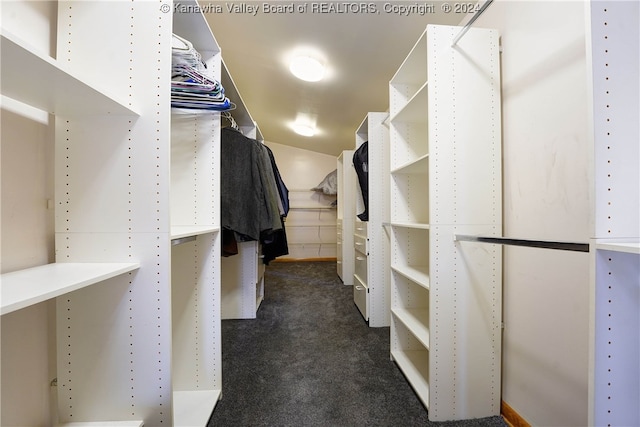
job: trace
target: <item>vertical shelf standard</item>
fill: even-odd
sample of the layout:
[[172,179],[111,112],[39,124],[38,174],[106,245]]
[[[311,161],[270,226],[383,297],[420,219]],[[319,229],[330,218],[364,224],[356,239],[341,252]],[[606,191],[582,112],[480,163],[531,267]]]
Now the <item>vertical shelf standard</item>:
[[336,222],[337,234],[336,248],[337,262],[337,273],[344,285],[353,285],[355,255],[354,250],[353,231],[355,214],[356,184],[356,177],[352,162],[354,150],[345,150],[337,157],[337,218]]
[[452,41],[461,28],[429,25],[390,82],[390,173],[391,287],[391,355],[427,408],[432,421],[458,420],[498,415],[500,411],[501,317],[501,249],[456,244],[452,237],[459,232],[497,236],[501,234],[501,185],[500,84],[498,34],[494,30],[472,29],[452,48]]
[[619,2],[597,1],[590,3],[590,33],[588,37],[593,89],[593,155],[594,232],[591,244],[591,317],[589,399],[589,425],[640,425],[640,410],[637,403],[640,399],[640,323],[640,208],[640,129],[637,124],[640,113],[640,84],[638,77],[640,70],[640,5],[636,2]]
[[389,235],[383,224],[389,223],[389,130],[385,124],[388,114],[381,112],[369,112],[356,131],[356,151],[364,142],[368,143],[368,221],[362,221],[356,216],[366,209],[357,179],[355,194],[356,203],[354,221],[355,270],[354,275],[354,302],[371,327],[388,327],[390,323],[390,271],[389,267],[390,251]]

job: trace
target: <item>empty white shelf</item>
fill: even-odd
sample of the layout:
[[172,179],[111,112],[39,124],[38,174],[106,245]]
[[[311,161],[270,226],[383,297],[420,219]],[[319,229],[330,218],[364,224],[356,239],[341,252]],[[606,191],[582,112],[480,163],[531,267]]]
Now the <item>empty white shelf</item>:
[[392,225],[390,226],[397,227],[407,228],[422,229],[429,229],[430,225],[426,223],[406,222],[401,222],[395,221],[389,224]]
[[391,175],[408,174],[426,174],[428,170],[428,154],[425,154],[412,161],[391,170]]
[[391,268],[393,271],[409,279],[419,285],[425,288],[429,289],[429,285],[428,266],[400,266],[392,265]]
[[184,427],[205,426],[207,423],[215,406],[221,395],[221,390],[200,390],[196,391],[174,391],[173,396],[174,427]]
[[391,310],[393,315],[404,324],[407,329],[422,343],[425,348],[429,349],[430,346],[429,341],[429,330],[425,323],[428,319],[428,311],[425,309],[409,309],[395,308]]
[[134,270],[139,269],[139,263],[54,263],[9,273],[2,274],[0,283],[1,291],[1,314],[4,315],[12,312],[79,289]]
[[407,104],[403,108],[398,111],[396,115],[390,118],[391,122],[425,122],[425,110],[427,107],[428,100],[427,95],[428,86],[426,82],[424,84],[412,98],[408,100]]
[[134,421],[110,421],[88,422],[73,422],[58,424],[57,427],[143,427],[144,423],[142,420],[136,420]]
[[216,232],[220,231],[219,227],[216,227],[208,225],[203,226],[193,225],[189,225],[185,226],[171,226],[171,239],[177,239],[205,234]]
[[406,351],[392,350],[391,353],[394,360],[402,372],[403,372],[418,396],[425,406],[429,409],[429,391],[428,376],[429,356],[428,351],[424,350],[412,350]]
[[640,242],[600,242],[596,244],[596,249],[603,250],[618,252],[623,252],[627,253],[640,254]]
[[2,64],[0,73],[2,82],[2,94],[8,97],[48,112],[58,114],[78,115],[101,114],[138,115],[135,111],[105,92],[106,84],[100,90],[96,89],[93,84],[87,82],[77,76],[65,65],[50,57],[39,52],[9,32],[2,30],[1,40]]

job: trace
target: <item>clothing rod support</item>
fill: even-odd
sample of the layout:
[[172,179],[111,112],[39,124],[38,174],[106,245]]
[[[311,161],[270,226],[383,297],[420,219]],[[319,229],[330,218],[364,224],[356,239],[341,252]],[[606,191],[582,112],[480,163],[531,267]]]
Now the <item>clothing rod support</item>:
[[497,244],[528,247],[549,249],[564,250],[582,252],[589,252],[589,243],[560,242],[535,240],[515,239],[499,237],[488,237],[464,235],[454,235],[454,241],[469,241],[476,242]]
[[470,20],[455,37],[452,42],[452,47],[456,45],[458,41],[462,38],[473,24],[480,16],[489,7],[493,0],[487,0],[476,13],[472,16]]

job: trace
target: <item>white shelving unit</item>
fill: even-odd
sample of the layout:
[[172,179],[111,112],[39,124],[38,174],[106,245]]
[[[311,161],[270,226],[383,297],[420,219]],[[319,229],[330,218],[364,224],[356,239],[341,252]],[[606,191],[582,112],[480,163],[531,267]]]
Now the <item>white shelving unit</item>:
[[589,402],[589,425],[640,425],[640,410],[637,403],[640,399],[640,276],[640,170],[638,166],[640,157],[640,130],[637,119],[640,115],[639,84],[640,63],[640,8],[637,2],[617,2],[597,1],[590,4],[590,52],[593,93],[594,176],[594,233],[590,244],[591,260],[591,316]]
[[[222,258],[222,319],[256,319],[257,312],[264,297],[264,276],[265,266],[260,258],[261,250],[259,242],[255,241],[238,242],[238,254]],[[225,88],[226,96],[237,106],[231,113],[240,131],[245,135],[258,141],[263,141],[263,137],[257,124],[253,119],[244,102],[226,66],[223,61],[222,83]]]
[[[53,201],[49,211],[55,226],[55,262],[2,274],[2,316],[3,336],[19,336],[20,322],[39,324],[35,316],[52,324],[48,354],[34,363],[27,346],[2,347],[3,372],[48,372],[56,376],[23,383],[14,375],[3,376],[2,424],[80,426],[205,425],[221,393],[219,177],[220,113],[171,110],[170,105],[171,32],[191,40],[217,79],[222,73],[220,51],[201,13],[172,13],[152,2],[93,2],[59,1],[47,24],[54,36],[55,58],[33,47],[42,45],[26,27],[21,35],[12,34],[2,21],[2,96],[53,114],[52,135],[56,139],[50,162],[55,165]],[[23,7],[12,7],[12,11],[41,13],[39,3],[25,1]],[[48,319],[39,308],[49,300],[52,315]],[[13,153],[5,150],[5,133],[3,129],[3,159],[11,161]],[[21,182],[10,183],[19,194]],[[196,7],[196,1],[185,1],[181,4]]]
[[452,48],[452,41],[462,28],[445,26],[428,26],[390,82],[390,168],[391,292],[391,355],[427,408],[432,421],[456,420],[498,415],[500,411],[501,361],[501,248],[454,243],[454,233],[501,236],[501,149],[499,48],[497,31],[485,29],[472,29]]
[[290,210],[286,223],[286,229],[289,254],[281,259],[311,259],[315,260],[336,259],[337,226],[336,228],[337,209],[335,205],[336,195],[329,195],[319,191],[310,189],[289,189]]
[[[221,247],[219,198],[220,194],[220,113],[207,111],[172,109],[171,120],[171,185],[170,189],[171,249],[172,389],[173,426],[205,425],[222,392],[221,333],[220,327],[221,315]],[[211,78],[221,81],[224,71],[220,49],[203,15],[199,13],[180,13],[177,8],[173,15],[173,33],[191,42],[195,50],[199,52]],[[182,3],[195,6],[197,1]]]
[[336,243],[337,273],[344,285],[353,285],[355,256],[353,236],[354,232],[356,176],[352,161],[354,150],[345,150],[337,157],[337,182],[338,192],[337,196]]
[[356,151],[364,142],[368,143],[368,176],[369,196],[368,221],[362,221],[356,216],[366,209],[356,175],[354,230],[355,267],[354,274],[354,302],[371,327],[386,327],[390,325],[390,302],[389,235],[383,224],[389,224],[389,130],[385,124],[388,114],[383,112],[369,112],[356,131]]

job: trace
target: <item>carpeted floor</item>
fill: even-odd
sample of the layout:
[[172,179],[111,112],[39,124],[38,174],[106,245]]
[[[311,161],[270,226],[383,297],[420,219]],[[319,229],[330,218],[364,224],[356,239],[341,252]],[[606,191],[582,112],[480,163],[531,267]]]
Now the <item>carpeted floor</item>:
[[436,426],[505,426],[501,417],[442,423],[429,423],[426,410],[389,356],[389,328],[369,328],[353,303],[351,286],[343,286],[337,275],[335,262],[273,262],[267,267],[265,275],[265,300],[258,311],[257,320],[222,320],[223,354],[223,393],[207,426]]

